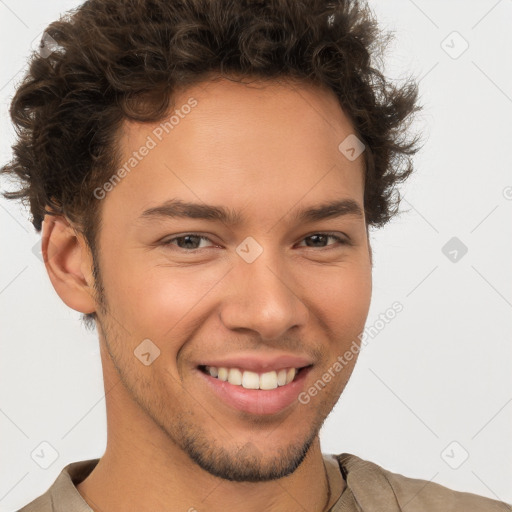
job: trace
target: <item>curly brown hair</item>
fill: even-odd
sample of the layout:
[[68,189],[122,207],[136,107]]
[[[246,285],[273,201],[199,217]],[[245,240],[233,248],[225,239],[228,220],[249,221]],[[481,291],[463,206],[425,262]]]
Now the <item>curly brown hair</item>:
[[375,62],[392,37],[391,33],[382,33],[368,5],[352,0],[88,0],[79,7],[66,13],[46,28],[39,51],[32,54],[29,69],[12,100],[10,113],[17,135],[11,162],[0,169],[1,173],[13,177],[21,186],[20,190],[3,192],[5,198],[28,200],[35,229],[40,232],[45,214],[64,215],[81,229],[95,257],[101,202],[92,192],[111,177],[121,162],[116,142],[123,120],[143,122],[161,121],[173,105],[173,95],[177,90],[204,81],[217,72],[219,76],[252,77],[267,80],[286,78],[311,83],[332,89],[366,149],[364,153],[365,177],[364,206],[367,225],[381,227],[397,213],[400,200],[396,185],[406,179],[413,169],[411,156],[418,151],[419,134],[410,141],[407,137],[412,113],[422,109],[417,103],[418,84],[409,77],[401,87],[385,78]]

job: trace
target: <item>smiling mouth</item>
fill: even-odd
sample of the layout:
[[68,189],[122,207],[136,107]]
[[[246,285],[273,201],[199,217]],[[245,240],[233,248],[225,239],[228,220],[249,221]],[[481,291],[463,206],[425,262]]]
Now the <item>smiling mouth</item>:
[[233,368],[199,365],[199,370],[208,375],[219,380],[227,382],[235,386],[239,386],[246,389],[259,390],[270,390],[285,386],[292,382],[306,369],[313,365],[310,365],[298,368],[289,367],[262,373],[250,371],[235,367]]

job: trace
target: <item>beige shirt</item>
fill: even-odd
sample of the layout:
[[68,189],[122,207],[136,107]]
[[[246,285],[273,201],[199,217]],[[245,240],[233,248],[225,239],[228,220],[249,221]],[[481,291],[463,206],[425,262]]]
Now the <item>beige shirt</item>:
[[[362,459],[354,455],[344,453],[340,455],[324,454],[331,489],[336,489],[340,471],[347,483],[340,497],[328,512],[484,512],[512,512],[512,506],[473,494],[454,491],[435,483],[419,479],[413,479],[388,471],[373,463]],[[46,492],[17,512],[93,512],[74,486],[84,480],[95,467],[99,459],[91,459],[70,464],[63,468],[57,479]]]

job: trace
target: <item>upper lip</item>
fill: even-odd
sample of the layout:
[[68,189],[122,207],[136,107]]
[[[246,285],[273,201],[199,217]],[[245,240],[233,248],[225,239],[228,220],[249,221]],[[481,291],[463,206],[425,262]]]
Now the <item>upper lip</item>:
[[314,363],[307,357],[283,353],[278,355],[266,356],[251,354],[242,354],[227,356],[217,359],[202,362],[197,366],[208,366],[234,368],[240,368],[244,370],[248,370],[259,373],[267,372],[275,370],[279,370],[285,368],[300,368]]

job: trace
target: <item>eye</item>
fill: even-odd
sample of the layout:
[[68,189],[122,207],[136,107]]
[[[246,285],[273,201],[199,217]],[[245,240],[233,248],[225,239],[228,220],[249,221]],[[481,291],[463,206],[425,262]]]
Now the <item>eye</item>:
[[[319,248],[323,248],[324,246],[323,244],[329,239],[333,239],[337,241],[341,245],[349,245],[349,241],[347,239],[328,233],[315,233],[308,236],[303,239],[303,241],[312,240],[312,245],[306,241],[307,247]],[[315,245],[319,243],[322,245]],[[328,245],[334,245],[333,243]]]
[[166,246],[169,245],[176,245],[172,242],[177,242],[178,247],[182,249],[195,250],[200,249],[200,247],[196,247],[197,243],[199,243],[204,240],[210,240],[208,237],[199,235],[191,234],[187,234],[172,238],[162,242],[162,245]]

